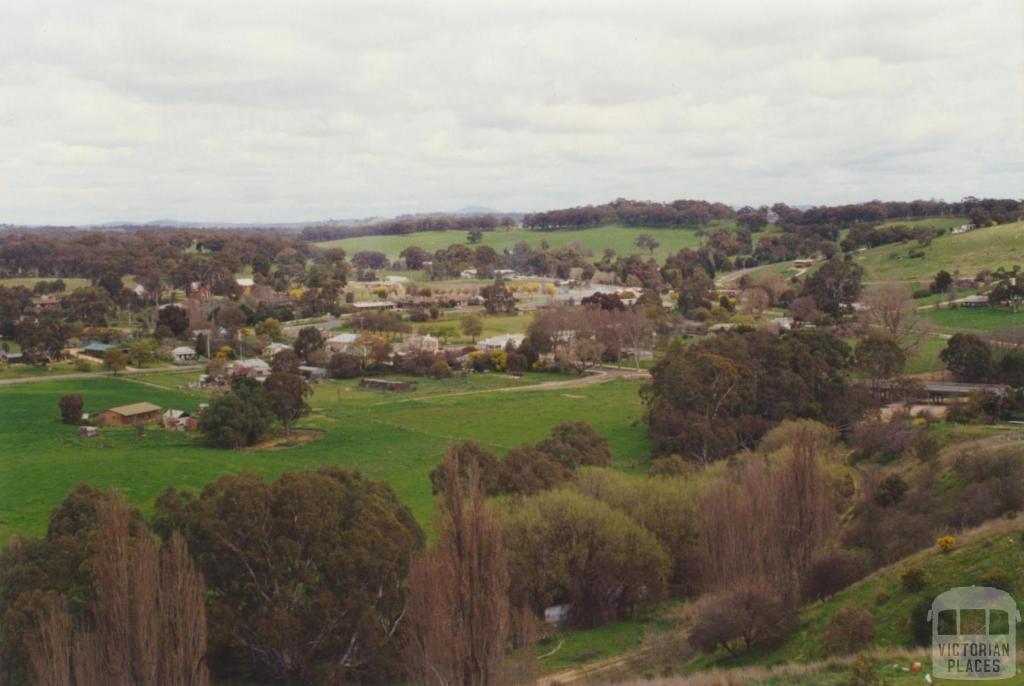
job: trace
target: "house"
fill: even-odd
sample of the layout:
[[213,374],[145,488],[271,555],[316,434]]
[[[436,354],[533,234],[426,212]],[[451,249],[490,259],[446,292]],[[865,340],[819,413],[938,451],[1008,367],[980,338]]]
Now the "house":
[[776,317],[771,320],[771,323],[778,327],[781,330],[789,330],[794,326],[794,321],[791,317],[781,316],[780,317]]
[[141,284],[136,284],[131,290],[137,297],[142,298],[146,296],[147,292],[146,288]]
[[251,358],[233,362],[226,366],[226,371],[229,376],[237,376],[242,375],[262,381],[269,375],[271,369],[269,364],[263,360],[258,358]]
[[24,357],[22,353],[16,352],[4,351],[0,350],[0,362],[8,364],[20,363],[24,362]]
[[261,355],[265,358],[272,358],[284,350],[292,350],[292,346],[277,342],[273,342],[266,346],[262,351]]
[[305,378],[311,380],[327,379],[327,369],[315,366],[302,365],[298,367],[299,374]]
[[960,300],[957,304],[963,307],[972,308],[983,308],[989,306],[989,296],[981,294],[968,296]]
[[360,387],[372,389],[394,391],[414,390],[417,384],[415,381],[395,381],[382,379],[368,378],[364,378],[360,380]]
[[246,277],[237,277],[235,280],[237,286],[244,292],[249,292],[255,285],[254,279]]
[[80,426],[78,431],[79,437],[94,437],[98,436],[98,431],[97,427],[91,426]]
[[395,309],[395,303],[387,301],[362,301],[351,304],[358,311],[372,311],[391,310]]
[[332,351],[361,356],[366,355],[368,351],[365,346],[359,343],[361,335],[354,333],[340,333],[325,340],[325,347]]
[[436,337],[429,335],[415,335],[407,337],[400,347],[400,353],[426,352],[437,353],[440,348],[440,342]]
[[477,278],[478,271],[474,268],[470,268],[464,270],[460,272],[460,277],[464,279],[473,279]]
[[196,351],[192,348],[188,346],[178,346],[171,351],[173,362],[177,364],[182,364],[190,361],[194,361],[197,357]]
[[32,304],[37,308],[41,310],[50,310],[59,309],[61,302],[61,300],[51,295],[42,295],[31,299]]
[[477,342],[476,346],[483,350],[505,350],[511,342],[512,347],[517,348],[521,345],[526,336],[523,334],[502,334],[483,339]]
[[812,267],[815,263],[815,258],[806,258],[804,259],[798,259],[793,261],[793,267],[797,269],[806,269]]
[[187,412],[183,410],[169,409],[163,413],[161,421],[165,429],[173,431],[196,431],[198,427],[198,420]]
[[546,607],[544,611],[544,621],[549,624],[560,625],[568,619],[570,606],[569,604],[559,604]]
[[513,278],[516,274],[515,270],[511,269],[494,269],[493,273],[496,278],[508,279]]
[[389,275],[383,277],[383,283],[387,284],[402,285],[410,283],[410,279],[408,277],[399,275]]
[[126,353],[128,350],[127,346],[116,344],[108,344],[97,342],[91,342],[85,346],[82,350],[83,353],[92,357],[102,359],[109,350],[119,350]]
[[161,407],[148,402],[140,402],[109,409],[99,413],[96,417],[96,423],[100,426],[136,426],[154,423],[160,421]]

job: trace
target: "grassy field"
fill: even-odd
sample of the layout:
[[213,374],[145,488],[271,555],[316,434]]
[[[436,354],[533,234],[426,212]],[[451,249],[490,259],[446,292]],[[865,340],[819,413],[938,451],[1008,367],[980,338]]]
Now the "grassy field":
[[[82,372],[75,367],[74,361],[61,361],[48,366],[41,366],[22,364],[0,365],[0,380],[50,376],[57,376]],[[102,365],[98,361],[91,364],[91,369],[85,371],[102,371]]]
[[965,216],[958,216],[954,217],[930,217],[900,220],[901,219],[893,219],[888,221],[880,226],[904,225],[913,227],[930,228],[935,228],[948,230],[969,223],[969,219]]
[[423,380],[415,392],[396,394],[359,389],[354,381],[325,382],[318,384],[311,402],[313,413],[300,426],[325,432],[322,439],[284,449],[232,451],[207,448],[194,435],[149,428],[141,438],[131,429],[102,429],[98,438],[79,438],[73,428],[59,424],[56,400],[64,393],[82,393],[87,412],[95,413],[112,406],[143,401],[190,410],[207,398],[203,393],[173,388],[195,377],[191,374],[160,374],[141,380],[107,378],[64,380],[0,388],[0,474],[0,541],[14,533],[38,535],[45,530],[48,514],[78,482],[87,481],[101,487],[116,486],[148,513],[157,494],[171,484],[197,489],[221,475],[247,470],[273,478],[285,471],[334,464],[359,470],[367,476],[388,481],[425,527],[429,527],[434,505],[427,474],[438,463],[450,441],[470,438],[500,453],[521,443],[542,439],[556,423],[585,419],[611,441],[616,466],[629,470],[641,468],[650,450],[644,426],[634,423],[642,414],[637,382],[619,381],[581,388],[500,393],[495,389],[559,378],[541,374],[528,374],[521,380],[493,373],[441,381]]
[[938,336],[927,336],[920,343],[915,355],[908,359],[905,373],[910,374],[917,374],[940,371],[946,367],[937,355],[946,347],[946,340]]
[[[635,238],[644,232],[650,234],[661,244],[654,254],[659,261],[681,249],[698,247],[704,240],[691,228],[641,228],[611,225],[586,229],[544,232],[521,229],[501,230],[485,232],[481,245],[488,245],[499,252],[520,242],[525,242],[533,246],[539,246],[543,240],[553,247],[575,242],[583,245],[599,257],[605,248],[610,248],[621,254],[647,253],[634,245]],[[394,260],[406,246],[417,245],[430,252],[445,248],[453,244],[469,245],[466,232],[450,231],[435,231],[411,234],[387,236],[369,236],[325,242],[318,244],[324,247],[340,247],[345,249],[349,255],[365,250],[381,251]]]
[[[25,287],[31,289],[40,281],[52,281],[56,278],[22,278],[12,277],[10,278],[0,278],[0,286],[12,287],[19,286]],[[67,292],[89,285],[89,280],[85,278],[69,277],[63,279]]]
[[924,310],[920,313],[930,321],[936,330],[946,333],[989,331],[1003,328],[1024,326],[1024,311],[1013,312],[1005,308],[965,308],[961,307],[953,309],[945,308]]
[[[1000,226],[990,227],[959,235],[944,235],[934,240],[930,246],[924,247],[918,245],[916,241],[876,247],[856,254],[855,258],[866,270],[866,281],[915,281],[929,282],[936,272],[943,269],[953,274],[957,273],[967,276],[972,276],[982,269],[995,269],[1001,266],[1010,267],[1024,262],[1024,223],[1018,222]],[[919,258],[907,258],[907,252],[911,249],[923,251],[924,256]]]

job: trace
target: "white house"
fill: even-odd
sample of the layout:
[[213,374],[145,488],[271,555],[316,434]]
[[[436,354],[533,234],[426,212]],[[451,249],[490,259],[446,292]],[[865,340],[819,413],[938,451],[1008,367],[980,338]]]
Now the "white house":
[[464,279],[475,279],[478,273],[475,268],[470,268],[460,272],[460,277]]
[[180,364],[195,360],[197,356],[196,352],[192,347],[186,346],[180,346],[173,349],[171,353],[174,363]]
[[269,364],[263,360],[258,358],[249,358],[251,359],[240,360],[230,363],[226,368],[228,374],[234,376],[239,375],[243,375],[251,377],[257,380],[264,380],[269,374],[271,369]]
[[406,353],[419,352],[424,352],[437,353],[440,348],[440,342],[436,337],[429,335],[415,335],[406,338],[401,347],[401,351]]
[[502,334],[483,339],[477,342],[477,347],[483,350],[504,350],[510,342],[514,348],[518,348],[522,343],[526,336],[523,334]]
[[248,289],[254,287],[255,283],[253,278],[245,277],[236,277],[236,283],[240,288],[244,289]]
[[364,357],[368,354],[368,350],[365,345],[360,343],[361,334],[353,333],[340,333],[325,340],[325,346],[329,351],[344,353]]
[[290,350],[293,348],[286,344],[276,342],[272,342],[263,349],[261,355],[266,358],[272,358],[277,354],[285,350]]

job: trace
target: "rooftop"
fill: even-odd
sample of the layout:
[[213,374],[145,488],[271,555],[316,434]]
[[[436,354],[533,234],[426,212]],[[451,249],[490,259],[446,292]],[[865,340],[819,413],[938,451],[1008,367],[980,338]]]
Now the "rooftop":
[[124,416],[132,416],[154,412],[159,412],[162,408],[149,402],[140,402],[132,404],[111,408],[108,411]]

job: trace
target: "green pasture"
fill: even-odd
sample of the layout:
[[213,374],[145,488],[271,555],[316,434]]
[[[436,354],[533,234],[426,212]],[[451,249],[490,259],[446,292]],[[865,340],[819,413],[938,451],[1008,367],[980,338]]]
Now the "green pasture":
[[[585,229],[554,231],[539,231],[520,229],[486,231],[480,245],[487,245],[500,252],[522,241],[538,248],[543,240],[553,247],[573,243],[579,243],[591,251],[595,257],[600,257],[604,249],[610,248],[621,254],[648,253],[635,246],[634,242],[641,233],[651,234],[661,244],[653,254],[659,261],[683,248],[695,248],[700,246],[703,240],[694,229],[682,227],[678,228],[645,228],[610,225]],[[341,247],[350,255],[360,251],[370,250],[384,252],[393,261],[405,247],[416,245],[431,253],[454,244],[472,246],[467,239],[467,232],[457,231],[433,231],[399,235],[358,237],[319,243],[323,247]]]
[[202,446],[195,434],[168,432],[151,425],[140,438],[134,429],[101,429],[98,438],[79,438],[75,428],[60,424],[56,402],[63,393],[81,393],[86,411],[94,414],[112,406],[144,401],[191,411],[209,396],[201,392],[180,390],[173,387],[196,377],[194,372],[177,375],[159,374],[141,379],[120,378],[68,379],[0,388],[0,515],[0,541],[13,534],[43,534],[49,513],[75,485],[85,480],[99,487],[115,486],[146,512],[151,510],[154,497],[169,485],[198,489],[219,476],[246,470],[275,479],[281,472],[332,464],[359,470],[366,476],[388,481],[425,527],[429,527],[434,503],[427,474],[438,463],[450,441],[472,439],[500,453],[521,443],[542,439],[556,423],[584,419],[611,440],[616,466],[625,469],[641,469],[650,450],[644,426],[636,422],[642,414],[637,382],[619,381],[579,388],[498,392],[502,388],[564,378],[545,374],[527,374],[522,380],[499,374],[481,374],[447,380],[421,380],[415,392],[393,393],[360,389],[354,380],[319,383],[310,402],[314,412],[300,423],[302,428],[324,431],[321,439],[287,448],[233,451]]
[[1024,311],[1014,312],[1007,308],[999,307],[971,308],[961,307],[954,308],[942,307],[944,308],[923,310],[919,313],[928,319],[938,331],[945,333],[982,332],[1011,327],[1019,327],[1024,326]]
[[[1004,225],[979,229],[965,234],[940,236],[928,246],[921,246],[915,241],[879,246],[855,254],[855,259],[866,269],[865,281],[912,281],[930,282],[935,273],[941,270],[970,277],[982,270],[1024,264],[1024,223],[1018,222]],[[923,257],[911,258],[906,255],[911,249],[925,253]]]

